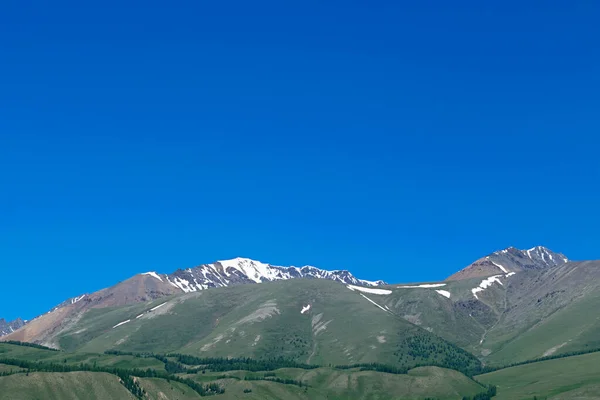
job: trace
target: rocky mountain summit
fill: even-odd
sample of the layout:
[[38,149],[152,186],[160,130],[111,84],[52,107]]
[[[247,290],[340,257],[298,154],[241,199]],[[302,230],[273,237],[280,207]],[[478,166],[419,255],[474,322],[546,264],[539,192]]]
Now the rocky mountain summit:
[[185,292],[197,291],[209,288],[229,286],[240,284],[247,284],[299,278],[325,279],[353,285],[372,286],[386,285],[385,281],[369,281],[356,278],[348,270],[340,270],[328,271],[311,266],[297,267],[292,266],[288,267],[276,266],[245,258],[236,258],[229,260],[219,261],[212,264],[205,264],[189,269],[180,269],[169,275],[160,275],[154,272],[144,273],[158,279],[163,280]]
[[15,319],[17,320],[11,321],[6,321],[5,319],[1,318],[0,319],[0,337],[3,336],[7,335],[17,330],[22,327],[26,324],[26,321],[25,321],[20,318]]
[[502,250],[497,251],[479,259],[465,268],[447,278],[447,280],[461,280],[479,277],[484,277],[499,274],[504,274],[528,270],[540,270],[564,264],[569,262],[568,258],[560,253],[556,253],[545,247],[541,246],[537,246],[527,250],[522,250],[512,247]]

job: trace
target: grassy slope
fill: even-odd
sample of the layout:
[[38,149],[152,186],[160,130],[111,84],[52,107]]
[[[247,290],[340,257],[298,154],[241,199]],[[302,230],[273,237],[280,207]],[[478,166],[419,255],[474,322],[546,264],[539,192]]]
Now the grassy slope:
[[[455,371],[434,367],[425,367],[412,370],[408,375],[396,375],[371,371],[345,370],[338,370],[330,368],[320,368],[313,370],[289,369],[281,369],[274,372],[278,378],[299,380],[309,385],[308,389],[295,386],[263,381],[248,381],[233,379],[222,379],[218,380],[226,387],[226,393],[218,398],[223,400],[243,398],[248,399],[379,399],[417,399],[421,400],[427,397],[433,397],[437,399],[456,399],[466,395],[471,396],[482,391],[482,387],[472,380]],[[220,374],[210,374],[204,375],[198,375],[194,378],[201,382],[211,381]],[[242,371],[232,371],[225,374],[242,378],[249,373]],[[243,389],[251,389],[252,393],[243,393]]]
[[7,372],[13,372],[20,371],[21,369],[21,368],[11,365],[0,364],[0,373]]
[[[453,352],[451,346],[428,332],[391,313],[380,309],[359,294],[336,282],[309,279],[261,284],[260,291],[253,285],[222,288],[168,298],[144,304],[114,309],[93,310],[59,340],[69,348],[89,352],[101,352],[108,349],[127,351],[181,352],[201,356],[244,356],[256,358],[281,356],[315,364],[343,364],[375,362],[396,365],[411,365],[436,359],[434,354],[413,357],[407,355],[412,345],[405,342],[407,338],[418,337]],[[367,294],[370,299],[380,304],[386,304],[386,296]],[[164,306],[138,319],[140,313],[165,302]],[[300,310],[309,303],[312,308],[306,313],[301,315]],[[128,323],[113,329],[113,325],[129,319]],[[434,292],[443,301],[448,300]]]
[[584,350],[590,348],[600,347],[600,321],[599,317],[593,317],[600,306],[600,295],[589,295],[569,305],[538,322],[515,338],[497,347],[497,351],[490,355],[488,361],[492,364],[501,364],[538,358],[555,348],[554,354],[559,354],[564,352]]
[[478,376],[479,381],[486,384],[495,384],[498,388],[498,400],[507,399],[529,399],[535,396],[539,398],[556,396],[557,399],[575,399],[578,393],[585,398],[587,391],[587,398],[600,398],[600,353],[593,353],[584,355],[562,358],[513,367]]
[[[149,400],[195,400],[203,398],[188,386],[174,381],[168,382],[164,379],[152,378],[139,378],[139,384],[146,392]],[[219,397],[214,397],[215,400],[221,399]]]
[[[441,337],[470,351],[475,348],[492,319],[496,319],[494,309],[489,309],[483,304],[475,303],[471,290],[480,283],[481,279],[477,278],[468,280],[445,282],[446,286],[434,288],[397,288],[404,285],[394,285],[394,293],[386,298],[386,305],[398,315],[409,320]],[[450,300],[435,291],[438,289],[449,291],[451,295]],[[487,294],[495,293],[498,288],[491,288]]]
[[0,378],[0,400],[80,400],[135,399],[124,386],[120,384],[116,376],[103,373],[79,372],[71,372],[69,373],[32,373],[28,376],[24,374],[18,374]]

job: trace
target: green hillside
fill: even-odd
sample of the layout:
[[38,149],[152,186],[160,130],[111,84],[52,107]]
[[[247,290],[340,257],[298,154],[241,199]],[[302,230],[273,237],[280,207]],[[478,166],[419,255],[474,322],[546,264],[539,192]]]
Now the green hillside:
[[116,376],[104,373],[80,372],[72,372],[68,373],[38,373],[22,374],[0,377],[0,400],[85,400],[128,399],[135,400],[134,396],[121,384]]
[[[217,399],[375,399],[423,399],[433,397],[437,399],[455,399],[483,392],[485,388],[458,371],[436,367],[426,367],[416,368],[403,373],[390,373],[367,369],[381,369],[392,368],[379,365],[367,365],[363,367],[321,367],[305,365],[301,368],[278,368],[277,365],[294,364],[283,359],[267,361],[244,359],[235,360],[217,359],[200,359],[188,356],[169,356],[96,354],[45,350],[21,345],[1,343],[0,348],[0,365],[4,371],[0,375],[0,399],[121,399],[138,398],[164,400],[174,399],[187,400],[212,395]],[[200,365],[195,360],[200,360],[204,364]],[[181,360],[188,362],[182,365]]]
[[[142,369],[149,368],[160,371],[164,371],[164,363],[154,358],[145,358],[128,355],[118,355],[120,356],[79,352],[76,353],[52,351],[41,349],[4,343],[0,342],[0,359],[12,359],[36,362],[40,362],[55,363],[67,365],[74,365],[85,364],[100,367],[107,367],[129,369],[137,368]],[[12,366],[5,366],[4,369],[10,369]],[[2,372],[2,368],[0,365],[0,372]]]
[[[425,367],[412,370],[407,374],[399,375],[372,371],[344,370],[329,368],[320,368],[312,370],[294,369],[282,369],[274,371],[267,379],[290,379],[303,382],[306,386],[304,388],[291,385],[286,385],[265,381],[248,381],[243,379],[244,376],[265,376],[261,373],[250,374],[240,371],[232,371],[222,375],[234,377],[236,379],[220,379],[226,388],[226,393],[218,398],[225,399],[236,399],[240,398],[259,399],[366,399],[423,399],[427,397],[439,399],[459,399],[463,396],[470,396],[482,392],[483,388],[474,381],[455,371],[436,367]],[[197,379],[201,381],[213,379],[214,373],[207,376],[198,375]],[[252,391],[244,395],[244,389]]]
[[[183,353],[204,357],[249,357],[257,359],[281,357],[315,365],[343,365],[373,362],[404,367],[412,367],[421,364],[444,366],[470,373],[476,372],[481,365],[475,357],[385,308],[387,295],[365,293],[351,290],[344,285],[331,281],[302,279],[261,284],[260,290],[251,285],[206,290],[127,307],[96,309],[90,311],[59,338],[59,343],[67,350],[94,353],[115,350],[128,352]],[[303,314],[302,309],[309,306]]]
[[560,358],[503,369],[476,377],[477,380],[485,384],[493,384],[497,386],[498,391],[497,400],[508,399],[512,400],[531,399],[535,396],[539,399],[547,398],[552,399],[600,399],[600,352],[582,355]]

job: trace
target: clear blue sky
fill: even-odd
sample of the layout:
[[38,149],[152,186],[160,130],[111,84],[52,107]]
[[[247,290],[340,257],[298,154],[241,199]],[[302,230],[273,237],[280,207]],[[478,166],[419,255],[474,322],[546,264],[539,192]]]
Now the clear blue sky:
[[186,2],[60,2],[3,0],[0,15],[0,318],[33,317],[69,297],[108,286],[148,269],[164,272],[240,255],[274,263],[349,269],[359,277],[397,282],[441,279],[487,253],[512,245],[522,248],[542,244],[575,259],[600,258],[600,142],[600,6],[598,2],[447,1],[327,2],[248,1]]

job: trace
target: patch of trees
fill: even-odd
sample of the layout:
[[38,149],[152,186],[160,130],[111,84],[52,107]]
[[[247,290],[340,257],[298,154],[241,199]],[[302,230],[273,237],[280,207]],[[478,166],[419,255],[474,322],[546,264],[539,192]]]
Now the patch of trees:
[[53,351],[58,352],[59,350],[41,345],[33,343],[24,342],[11,340],[7,340],[9,341],[4,341],[1,343],[5,343],[19,346],[30,347],[45,350]]
[[481,373],[486,373],[493,372],[499,370],[517,366],[523,365],[545,361],[550,360],[582,355],[591,353],[600,352],[600,348],[595,348],[593,349],[585,350],[568,352],[557,355],[548,356],[514,363],[493,367],[487,366],[483,368]]
[[246,376],[243,380],[250,381],[267,381],[274,382],[282,384],[291,385],[295,385],[301,387],[308,386],[301,381],[290,379],[284,379],[276,377],[258,376]]
[[404,374],[408,373],[409,369],[408,367],[397,367],[383,364],[373,363],[360,363],[362,364],[342,365],[335,366],[336,369],[349,369],[360,368],[361,371],[374,371],[387,373],[394,374]]
[[493,398],[492,397],[496,396],[497,390],[496,386],[492,385],[490,385],[485,392],[484,392],[477,394],[473,397],[464,396],[461,400],[490,400]]
[[261,371],[271,371],[282,368],[289,368],[312,369],[318,368],[320,366],[299,363],[282,357],[260,360],[248,358],[202,358],[194,356],[182,354],[167,354],[168,357],[176,358],[178,362],[186,365],[201,366],[214,372],[220,372],[236,370],[242,370],[254,372]]
[[408,367],[425,366],[435,366],[447,368],[459,371],[468,376],[473,376],[482,372],[482,364],[474,355],[452,344],[431,335],[421,334],[417,334],[406,338],[401,342],[395,354],[399,357],[399,363],[404,366]]

